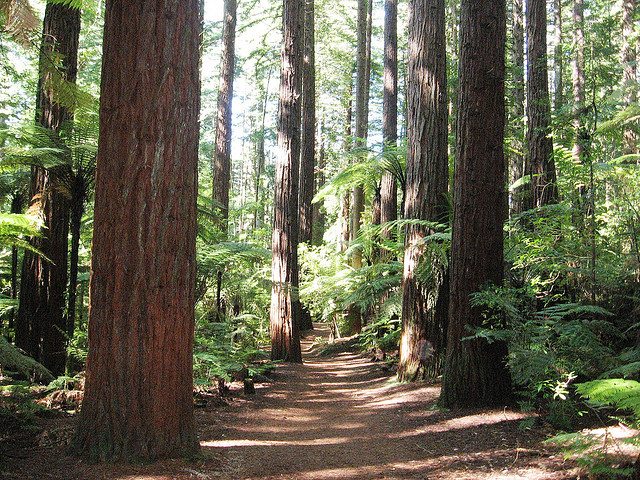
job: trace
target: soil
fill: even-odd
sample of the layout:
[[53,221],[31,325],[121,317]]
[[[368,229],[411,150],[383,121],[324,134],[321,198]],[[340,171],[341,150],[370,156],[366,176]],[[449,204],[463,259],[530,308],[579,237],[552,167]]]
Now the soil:
[[35,445],[26,446],[19,441],[5,449],[0,478],[9,479],[131,480],[190,479],[456,479],[576,479],[575,464],[563,461],[561,454],[542,443],[548,433],[540,428],[528,430],[521,427],[527,415],[510,409],[443,411],[436,407],[440,386],[424,384],[398,384],[384,364],[351,352],[337,352],[325,358],[311,347],[316,336],[326,338],[329,332],[321,326],[303,341],[305,363],[301,365],[280,365],[273,374],[270,382],[256,383],[255,395],[243,395],[241,383],[234,384],[225,402],[205,402],[207,406],[196,411],[203,456],[193,461],[177,460],[165,461],[149,465],[93,464],[66,455],[65,448],[74,428],[74,416],[41,420],[43,430]]

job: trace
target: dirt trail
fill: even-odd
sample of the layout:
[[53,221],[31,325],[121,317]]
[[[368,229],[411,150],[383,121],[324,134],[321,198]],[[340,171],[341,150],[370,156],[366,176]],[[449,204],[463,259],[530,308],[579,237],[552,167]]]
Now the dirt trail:
[[[517,427],[524,415],[506,410],[443,412],[435,407],[440,387],[425,385],[398,385],[380,365],[355,354],[345,353],[327,357],[319,357],[310,349],[315,336],[326,336],[328,332],[320,327],[303,342],[305,365],[282,365],[273,374],[273,383],[257,384],[257,395],[245,396],[239,392],[225,407],[198,409],[197,413],[203,458],[194,462],[168,461],[146,466],[92,465],[64,455],[64,446],[42,446],[18,456],[3,478],[66,479],[231,479],[389,479],[404,478],[427,479],[562,479],[575,477],[559,456],[542,448],[540,433],[523,431]],[[73,421],[68,419],[60,428],[72,428]]]

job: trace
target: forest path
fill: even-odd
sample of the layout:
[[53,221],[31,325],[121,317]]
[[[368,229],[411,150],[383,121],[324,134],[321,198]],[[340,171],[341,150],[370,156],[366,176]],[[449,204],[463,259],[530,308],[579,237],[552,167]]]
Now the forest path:
[[316,336],[328,337],[328,329],[321,324],[303,340],[304,365],[282,365],[274,372],[274,383],[258,385],[256,396],[243,397],[220,410],[214,429],[200,434],[203,450],[222,458],[220,477],[232,479],[365,479],[369,478],[466,479],[544,479],[575,478],[564,471],[561,461],[539,448],[540,437],[520,430],[517,425],[525,415],[507,410],[444,412],[435,407],[440,387],[426,384],[397,384],[390,373],[361,355],[346,352],[323,358],[311,349]]
[[447,412],[435,408],[440,387],[426,384],[396,384],[393,373],[383,370],[382,365],[355,353],[338,353],[324,358],[311,348],[316,337],[327,338],[329,330],[319,324],[303,342],[305,364],[301,365],[282,364],[273,373],[273,382],[256,385],[256,395],[243,395],[241,385],[235,384],[225,402],[196,409],[196,415],[203,455],[193,461],[167,460],[148,465],[128,465],[116,463],[93,464],[66,454],[66,446],[75,428],[75,416],[62,416],[41,419],[42,430],[34,444],[16,445],[0,458],[0,479],[17,480],[193,480],[285,479],[298,480],[359,479],[452,479],[459,480],[506,479],[563,479],[576,478],[572,465],[563,463],[561,456],[542,446],[544,434],[537,429],[528,431],[517,428],[525,414],[502,409]]

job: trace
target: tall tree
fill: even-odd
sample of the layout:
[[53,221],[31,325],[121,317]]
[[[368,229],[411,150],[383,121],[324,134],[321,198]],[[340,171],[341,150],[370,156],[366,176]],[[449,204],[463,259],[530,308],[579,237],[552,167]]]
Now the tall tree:
[[[512,91],[513,107],[511,124],[512,128],[513,147],[510,159],[510,184],[513,185],[523,177],[525,172],[525,132],[524,123],[525,105],[524,50],[525,46],[524,35],[524,0],[512,0],[512,33],[513,39],[511,52],[513,73]],[[511,189],[509,195],[510,214],[517,214],[523,211],[523,189],[520,187]]]
[[299,214],[298,198],[300,148],[301,90],[302,85],[304,0],[284,0],[283,17],[283,40],[279,98],[278,137],[278,151],[276,159],[274,214],[272,241],[272,287],[270,317],[271,345],[271,359],[298,362],[302,362],[299,331],[300,304],[298,293],[298,256],[297,252],[299,232],[298,218]]
[[[383,139],[385,146],[389,148],[387,155],[394,156],[397,139],[398,96],[397,21],[397,0],[385,0],[384,46],[383,101]],[[381,183],[380,194],[381,223],[383,224],[397,219],[397,183],[393,174],[387,171],[383,174]],[[383,235],[389,237],[392,232],[384,230]],[[395,163],[394,158],[388,160]]]
[[[347,93],[345,123],[344,150],[345,154],[347,154],[351,151],[352,145],[352,131],[353,117],[353,92],[354,88],[353,75],[351,75]],[[348,248],[350,237],[350,210],[351,206],[350,201],[350,194],[348,193],[342,197],[341,206],[341,225],[340,248],[340,252],[345,252]]]
[[[420,219],[440,223],[447,223],[448,161],[448,127],[445,22],[445,0],[411,0],[409,6],[408,123],[408,140],[405,212],[407,219]],[[438,254],[431,258],[424,258],[426,236],[433,233],[433,229],[410,224],[406,230],[403,283],[402,330],[398,376],[400,380],[411,381],[439,375],[445,345],[448,303],[448,284],[446,268],[438,260]],[[430,267],[434,270],[433,285],[422,285],[417,276],[418,267],[422,261],[431,262]]]
[[557,112],[561,109],[564,103],[564,97],[563,93],[564,87],[563,77],[564,65],[563,30],[562,0],[554,0],[554,87],[554,111]]
[[584,34],[584,7],[583,0],[574,0],[573,7],[573,30],[574,34],[573,41],[572,74],[573,98],[574,105],[573,114],[574,133],[573,158],[574,162],[578,163],[582,163],[584,159],[583,122],[583,117],[585,105],[585,94],[584,49],[585,45]]
[[87,361],[85,395],[73,448],[76,453],[98,459],[152,459],[193,454],[199,450],[194,423],[192,393],[192,348],[194,331],[196,211],[199,119],[199,0],[107,0],[105,18],[95,212],[90,293],[89,355]]
[[528,157],[527,161],[528,173],[531,178],[531,192],[527,207],[539,207],[556,201],[558,196],[550,123],[551,119],[551,105],[549,91],[547,56],[547,17],[546,0],[526,0],[527,32],[527,114],[528,123],[527,136]]
[[504,0],[463,0],[461,7],[460,89],[456,163],[455,167],[450,302],[447,351],[441,398],[443,406],[452,407],[501,404],[510,395],[511,387],[510,377],[505,364],[507,351],[505,343],[498,341],[489,343],[481,339],[461,340],[469,335],[468,327],[478,327],[483,320],[480,310],[471,306],[470,295],[488,283],[501,284],[503,279],[503,224],[506,216],[504,183],[505,69],[505,56],[506,9]]
[[[316,184],[315,191],[320,191],[325,184],[325,172],[327,156],[324,137],[325,127],[324,129],[324,121],[320,131],[318,162],[318,167],[316,170],[315,180]],[[325,214],[322,205],[318,203],[313,204],[313,214],[312,243],[315,245],[322,245],[325,229]]]
[[[237,0],[224,0],[224,6],[220,82],[218,95],[214,153],[212,165],[213,179],[213,204],[214,210],[220,210],[220,218],[219,225],[225,234],[228,230],[229,196],[231,173],[232,114],[232,109],[235,59],[235,44],[237,17]],[[223,271],[219,270],[217,274],[216,295],[216,307],[217,315],[221,315],[222,305],[221,295]]]
[[[69,215],[69,199],[64,187],[64,178],[68,176],[69,168],[65,166],[50,168],[32,167],[30,191],[31,209],[36,209],[43,218],[43,237],[31,239],[31,244],[42,252],[46,258],[29,251],[25,252],[22,269],[19,305],[16,329],[16,344],[42,363],[56,375],[64,373],[66,353],[66,338],[65,295],[67,284]],[[46,3],[45,15],[39,65],[39,79],[37,93],[37,121],[42,126],[57,132],[70,123],[73,116],[70,106],[61,101],[58,92],[62,82],[75,82],[77,75],[78,44],[80,28],[80,10],[61,4]]]
[[[315,159],[316,137],[316,99],[315,70],[315,41],[314,0],[305,0],[304,23],[304,56],[302,74],[302,119],[299,198],[300,216],[300,231],[299,242],[311,244],[313,236],[313,206],[312,201],[314,194],[315,179],[314,174],[316,163]],[[313,328],[312,318],[308,308],[301,308],[300,325],[301,330],[308,330]]]
[[213,194],[214,208],[219,208],[221,212],[221,226],[226,232],[226,225],[229,211],[229,196],[231,168],[232,116],[232,107],[235,63],[235,44],[237,17],[237,0],[224,0],[221,67],[217,106],[217,111],[215,135],[215,147],[212,165],[213,173]]
[[[637,34],[634,20],[634,16],[636,8],[636,0],[623,0],[622,4],[623,8],[622,14],[622,19],[623,41],[621,53],[623,69],[624,106],[636,105],[637,100]],[[636,154],[639,152],[638,141],[638,133],[629,125],[625,127],[623,134],[623,154]]]
[[[356,73],[355,94],[355,127],[356,147],[365,149],[368,132],[368,127],[370,68],[370,55],[371,49],[370,37],[371,31],[370,26],[371,16],[369,12],[371,0],[358,0],[357,33]],[[350,233],[351,243],[356,239],[360,228],[361,220],[364,209],[364,187],[360,185],[353,189],[351,206]],[[356,269],[362,266],[362,252],[357,248],[353,253],[352,264]]]

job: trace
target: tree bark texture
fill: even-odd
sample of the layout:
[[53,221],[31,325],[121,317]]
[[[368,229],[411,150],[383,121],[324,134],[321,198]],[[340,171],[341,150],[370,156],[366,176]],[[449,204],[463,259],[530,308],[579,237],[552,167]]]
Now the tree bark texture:
[[316,142],[316,111],[315,58],[315,43],[314,0],[305,0],[304,25],[304,61],[302,73],[302,125],[299,196],[300,212],[300,242],[310,243],[312,239],[313,219],[313,210],[312,201],[314,193],[315,146]]
[[229,210],[229,198],[231,167],[232,117],[232,107],[235,61],[235,43],[237,16],[237,0],[224,0],[222,48],[220,83],[218,95],[215,145],[213,161],[213,193],[214,209],[220,209],[221,216],[220,226],[226,233]]
[[447,351],[441,402],[446,407],[500,405],[509,397],[511,390],[510,377],[505,364],[507,349],[503,342],[488,343],[482,339],[461,340],[470,335],[468,327],[478,327],[483,320],[481,312],[470,305],[470,295],[489,283],[500,285],[503,279],[503,224],[506,217],[504,183],[504,154],[503,147],[505,120],[505,64],[504,60],[506,20],[505,0],[463,0],[461,8],[461,50],[459,71],[460,87],[457,151],[454,186],[454,219],[453,223],[450,301]]
[[270,317],[271,339],[271,359],[302,363],[299,330],[300,304],[298,290],[298,256],[297,252],[299,228],[298,190],[299,180],[301,100],[303,57],[303,36],[304,0],[284,0],[282,62],[280,82],[278,130],[278,151],[276,161],[274,216],[272,240],[272,288]]
[[[411,0],[410,4],[408,84],[408,131],[407,181],[405,206],[406,218],[426,220],[442,223],[447,223],[448,161],[448,126],[445,21],[445,0]],[[403,284],[402,328],[398,374],[399,380],[410,381],[434,377],[439,375],[446,339],[448,296],[447,266],[423,256],[426,246],[423,239],[435,230],[421,226],[413,225],[406,227]],[[430,285],[423,284],[416,276],[421,261],[431,262],[433,281]]]
[[[623,73],[624,103],[625,107],[636,104],[637,102],[637,55],[636,50],[637,46],[637,35],[634,21],[634,17],[636,6],[636,0],[623,0],[622,4],[623,8],[622,13],[622,28],[623,32],[621,58],[622,56]],[[639,154],[638,139],[638,132],[634,130],[633,125],[626,125],[623,134],[623,154]],[[639,122],[635,122],[636,129]],[[640,164],[640,159],[636,162]]]
[[[524,50],[525,46],[524,39],[524,0],[512,0],[512,30],[513,40],[512,49],[513,79],[512,96],[513,100],[512,125],[514,142],[510,162],[510,184],[512,185],[523,177],[525,173],[525,118],[525,107]],[[523,212],[524,188],[511,189],[509,195],[510,214],[514,215]]]
[[[387,155],[394,155],[397,141],[398,94],[397,21],[397,0],[385,0],[384,46],[383,103],[383,140],[386,146],[390,147]],[[397,219],[397,183],[393,173],[385,171],[382,177],[380,192],[380,222],[384,224]],[[392,232],[385,228],[382,236],[390,239]],[[396,160],[391,159],[394,163]]]
[[[313,206],[312,201],[314,194],[314,185],[316,131],[316,109],[315,60],[315,41],[314,0],[304,0],[304,54],[302,74],[302,116],[301,149],[299,187],[300,228],[299,235],[299,242],[311,244],[313,231]],[[303,306],[300,313],[300,329],[304,331],[313,329],[311,314],[307,308]]]
[[[68,166],[59,166],[48,170],[38,167],[31,167],[30,209],[36,209],[43,218],[43,237],[31,239],[30,243],[44,254],[49,260],[26,250],[23,260],[16,334],[16,344],[45,366],[56,376],[64,373],[66,353],[65,296],[67,284],[69,213],[69,196],[65,181],[69,174]],[[75,82],[77,75],[78,42],[80,29],[80,10],[66,6],[48,3],[45,12],[39,67],[39,78],[37,96],[37,121],[43,127],[57,132],[72,120],[72,111],[57,101],[57,89],[60,81]]]
[[[370,37],[371,31],[370,24],[371,16],[369,12],[371,0],[358,0],[357,35],[357,54],[355,100],[355,128],[356,146],[362,149],[366,148],[366,140],[368,132],[368,114],[370,71]],[[350,241],[354,243],[359,232],[365,200],[363,186],[356,186],[352,193],[350,227]],[[355,268],[360,268],[362,264],[362,253],[359,248],[353,251],[352,264]]]
[[540,207],[557,201],[558,193],[557,189],[555,165],[553,157],[553,141],[551,137],[551,106],[549,90],[547,58],[547,19],[546,0],[526,0],[527,22],[527,112],[528,124],[527,137],[529,174],[531,178],[531,194],[527,207]]
[[152,460],[163,457],[192,455],[199,450],[194,423],[192,392],[192,358],[196,272],[195,256],[199,118],[199,0],[108,0],[106,4],[100,114],[100,134],[97,163],[95,214],[90,289],[89,353],[87,363],[85,395],[73,448],[76,453],[96,459]]

